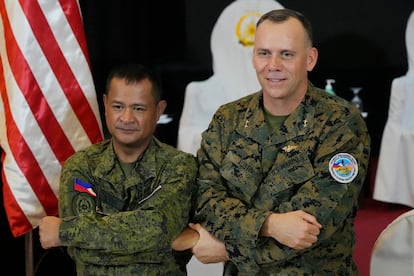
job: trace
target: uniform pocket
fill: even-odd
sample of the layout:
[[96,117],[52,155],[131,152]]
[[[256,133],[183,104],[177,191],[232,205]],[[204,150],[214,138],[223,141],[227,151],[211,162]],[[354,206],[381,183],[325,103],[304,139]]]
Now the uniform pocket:
[[258,163],[250,157],[243,157],[231,151],[229,151],[223,160],[222,165],[220,171],[222,177],[227,181],[226,185],[228,190],[229,195],[236,197],[243,201],[249,205],[252,197],[256,192],[257,188],[259,184],[263,179],[263,175],[260,169],[251,166],[252,162],[254,164]]
[[256,208],[267,210],[274,210],[277,206],[283,202],[289,201],[291,197],[295,194],[300,186],[315,175],[313,167],[306,153],[307,152],[299,152],[288,157],[283,156],[283,160],[278,160],[272,168],[258,189],[256,196],[255,194],[254,204]]

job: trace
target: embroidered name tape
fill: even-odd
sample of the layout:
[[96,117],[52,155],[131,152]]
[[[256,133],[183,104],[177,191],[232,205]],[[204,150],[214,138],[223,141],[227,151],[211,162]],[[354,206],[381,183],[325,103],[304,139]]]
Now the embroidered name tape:
[[339,153],[332,157],[329,163],[329,170],[332,177],[337,181],[341,183],[349,183],[354,180],[358,173],[358,165],[356,160],[351,154],[345,153]]

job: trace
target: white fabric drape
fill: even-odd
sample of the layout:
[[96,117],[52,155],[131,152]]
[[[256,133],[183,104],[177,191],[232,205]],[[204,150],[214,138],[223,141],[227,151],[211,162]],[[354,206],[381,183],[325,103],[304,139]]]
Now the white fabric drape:
[[384,130],[382,139],[374,189],[374,199],[387,202],[401,204],[414,207],[414,106],[414,10],[409,17],[406,29],[406,45],[408,61],[408,70],[405,76],[394,79],[392,83],[388,117]]

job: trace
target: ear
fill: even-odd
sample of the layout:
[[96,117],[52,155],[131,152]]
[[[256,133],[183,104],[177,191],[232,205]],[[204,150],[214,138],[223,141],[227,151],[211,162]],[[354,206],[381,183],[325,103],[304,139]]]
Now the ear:
[[307,70],[308,72],[312,71],[315,66],[317,62],[318,56],[318,51],[315,47],[311,47],[309,50],[307,60]]
[[165,100],[161,100],[157,105],[157,119],[158,121],[160,117],[164,112],[167,106],[167,102]]

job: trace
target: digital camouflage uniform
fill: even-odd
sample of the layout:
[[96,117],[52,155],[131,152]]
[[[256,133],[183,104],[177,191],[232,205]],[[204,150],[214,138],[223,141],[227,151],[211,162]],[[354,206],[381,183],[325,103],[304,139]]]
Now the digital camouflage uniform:
[[[267,125],[264,121],[264,115],[261,91],[220,107],[214,116],[208,128],[203,134],[201,147],[198,152],[199,170],[199,184],[198,206],[195,219],[201,221],[205,228],[225,242],[230,260],[225,266],[225,275],[359,275],[353,259],[353,252],[355,243],[354,220],[358,206],[358,198],[367,172],[370,150],[370,137],[365,123],[357,109],[344,99],[331,95],[309,83],[308,90],[302,102],[296,110],[286,118],[279,130],[270,133]],[[258,237],[259,230],[267,217],[273,212],[283,213],[296,210],[303,210],[315,216],[323,226],[317,242],[306,250],[293,250],[271,238]],[[352,181],[342,179],[342,182],[335,180],[329,169],[332,156],[345,153],[347,157],[353,156],[357,163],[358,174]]]
[[[170,244],[188,224],[197,170],[197,165],[195,157],[162,143],[154,138],[149,146],[137,162],[129,177],[125,177],[115,154],[110,140],[92,146],[76,153],[65,163],[62,170],[59,195],[59,214],[63,219],[59,234],[63,246],[68,246],[68,252],[75,261],[78,275],[117,275],[121,276],[132,275],[185,275],[185,263],[181,267],[175,260]],[[77,184],[82,183],[91,184],[90,190]]]

